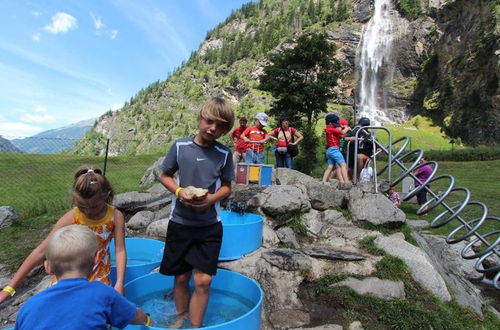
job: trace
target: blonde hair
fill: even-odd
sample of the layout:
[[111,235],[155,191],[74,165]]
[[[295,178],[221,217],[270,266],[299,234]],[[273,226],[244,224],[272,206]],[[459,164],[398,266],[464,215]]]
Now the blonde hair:
[[235,118],[234,112],[228,103],[224,99],[217,97],[213,97],[205,102],[202,106],[199,112],[198,116],[198,120],[201,120],[202,118],[216,121],[222,123],[224,130],[224,134],[230,131],[234,124]]
[[78,271],[87,278],[90,274],[94,265],[93,260],[98,247],[97,239],[95,235],[88,227],[81,225],[68,225],[57,230],[49,240],[45,253],[46,258],[54,274],[58,277],[69,271]]
[[111,183],[102,174],[101,170],[91,165],[84,165],[77,169],[74,175],[74,181],[72,189],[72,201],[74,205],[77,198],[89,199],[96,198],[106,201],[106,203],[111,204],[114,196],[114,192]]

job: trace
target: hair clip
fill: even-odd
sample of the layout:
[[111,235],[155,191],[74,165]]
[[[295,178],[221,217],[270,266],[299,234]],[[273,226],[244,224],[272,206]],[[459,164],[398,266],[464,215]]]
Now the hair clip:
[[87,173],[94,173],[94,170],[93,169],[89,169],[88,168]]

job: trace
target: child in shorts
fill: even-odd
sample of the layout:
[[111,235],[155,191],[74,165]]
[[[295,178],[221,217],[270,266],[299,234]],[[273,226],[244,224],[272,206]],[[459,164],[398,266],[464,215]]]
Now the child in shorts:
[[46,259],[44,265],[47,273],[56,275],[58,283],[28,299],[21,308],[17,316],[15,328],[20,330],[43,329],[109,329],[108,325],[122,329],[129,324],[152,325],[150,317],[109,286],[99,281],[88,281],[89,276],[98,260],[98,241],[95,234],[86,226],[73,224],[59,228],[49,238],[45,252]]
[[337,176],[340,183],[350,183],[349,179],[347,175],[347,169],[344,158],[340,150],[340,140],[349,129],[348,126],[341,128],[339,122],[339,117],[334,114],[328,114],[325,119],[326,124],[325,133],[327,148],[326,154],[328,166],[323,175],[322,182],[328,182],[329,179],[335,165],[337,168]]
[[[164,254],[159,273],[175,276],[174,287],[174,296],[177,313],[177,319],[168,327],[177,328],[182,326],[185,319],[189,318],[192,327],[201,327],[208,301],[212,276],[216,274],[218,260],[222,239],[222,226],[218,213],[219,201],[231,194],[231,182],[234,178],[234,169],[231,151],[216,140],[230,131],[234,122],[234,114],[230,106],[222,98],[212,98],[204,103],[198,115],[199,131],[196,136],[177,140],[173,144],[160,167],[163,172],[160,180],[165,187],[174,194],[167,232]],[[208,190],[208,194],[199,198],[189,194],[188,185]],[[191,298],[189,290],[189,279],[194,276],[194,291]],[[173,176],[177,171],[178,175],[177,181]]]

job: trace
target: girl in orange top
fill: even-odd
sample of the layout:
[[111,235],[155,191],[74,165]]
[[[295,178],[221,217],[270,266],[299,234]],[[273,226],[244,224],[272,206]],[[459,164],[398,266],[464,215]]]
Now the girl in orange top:
[[112,187],[108,180],[103,176],[101,171],[91,166],[83,166],[75,172],[72,190],[72,200],[75,207],[60,218],[47,236],[30,254],[24,261],[9,283],[0,292],[0,304],[15,293],[15,288],[27,275],[32,269],[43,262],[48,241],[52,234],[59,228],[73,224],[88,226],[97,236],[99,248],[97,254],[98,260],[88,280],[97,280],[110,285],[110,274],[111,260],[109,248],[110,241],[114,237],[116,256],[117,280],[114,287],[120,294],[124,292],[123,288],[126,264],[125,235],[124,217],[122,213],[110,205],[114,195]]

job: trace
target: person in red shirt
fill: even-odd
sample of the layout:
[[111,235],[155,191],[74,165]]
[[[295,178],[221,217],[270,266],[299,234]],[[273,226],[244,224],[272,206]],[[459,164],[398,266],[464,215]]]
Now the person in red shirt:
[[247,143],[246,147],[245,160],[246,163],[263,164],[265,163],[264,144],[268,141],[270,137],[264,127],[268,125],[269,118],[266,113],[261,112],[256,115],[254,121],[254,126],[247,127],[240,137]]
[[231,135],[231,139],[232,139],[235,150],[233,154],[233,163],[235,164],[243,160],[246,150],[246,142],[241,138],[241,134],[244,132],[247,127],[247,119],[243,117],[242,116],[239,120],[239,122],[240,126],[234,129]]
[[326,125],[325,134],[327,149],[326,154],[328,166],[323,175],[322,182],[328,182],[329,179],[335,165],[337,168],[337,175],[340,183],[349,183],[350,181],[347,175],[347,169],[344,157],[340,151],[340,140],[348,130],[348,126],[340,129],[339,118],[336,114],[328,114],[325,118]]
[[272,130],[269,134],[273,138],[277,139],[275,154],[277,167],[281,167],[292,168],[293,164],[293,160],[287,149],[288,145],[295,145],[303,139],[302,134],[295,129],[289,126],[289,120],[286,118],[282,118],[280,121],[280,126]]

